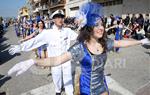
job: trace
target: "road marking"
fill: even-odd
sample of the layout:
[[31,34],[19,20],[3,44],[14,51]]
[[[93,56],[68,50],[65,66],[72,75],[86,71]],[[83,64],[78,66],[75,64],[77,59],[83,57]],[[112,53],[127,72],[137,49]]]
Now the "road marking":
[[54,84],[52,83],[45,85],[35,89],[29,91],[21,94],[22,95],[55,95],[54,86]]
[[122,95],[135,95],[127,89],[122,86],[120,85],[122,84],[120,84],[112,78],[110,76],[106,76],[106,81],[108,85],[108,87],[109,89]]
[[139,88],[137,89],[136,94],[137,95],[149,95],[150,91],[150,80],[149,82],[145,84]]
[[[108,85],[108,87],[109,89],[122,95],[135,95],[127,89],[122,86],[120,85],[122,84],[120,84],[112,78],[110,76],[106,76],[106,81]],[[29,91],[21,94],[22,95],[55,95],[54,86],[54,84],[52,83],[45,85],[35,89]]]

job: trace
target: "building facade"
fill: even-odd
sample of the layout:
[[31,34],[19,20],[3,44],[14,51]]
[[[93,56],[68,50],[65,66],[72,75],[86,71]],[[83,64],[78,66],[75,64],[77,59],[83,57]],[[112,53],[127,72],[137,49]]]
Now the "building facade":
[[136,14],[140,13],[145,14],[150,13],[150,0],[137,0],[139,1],[135,0],[67,0],[66,7],[65,6],[66,11],[66,15],[69,16],[75,16],[75,14],[78,10],[80,5],[81,5],[86,2],[93,2],[100,3],[103,7],[103,14],[106,16],[110,16],[108,15],[112,14],[116,16],[123,16],[127,14]]
[[32,12],[31,14],[40,14],[42,16],[46,15],[50,15],[55,11],[59,9],[63,10],[65,13],[65,8],[66,0],[30,0],[27,2],[29,2],[31,6]]
[[65,11],[66,9],[66,16],[73,17],[74,17],[79,9],[79,7],[84,3],[92,1],[90,0],[66,0]]
[[37,11],[41,15],[49,14],[50,15],[55,11],[59,9],[63,10],[65,12],[66,16],[72,17],[76,15],[77,11],[78,11],[80,6],[84,3],[89,2],[95,2],[100,3],[103,7],[104,13],[102,13],[106,16],[109,16],[111,14],[115,15],[120,16],[128,14],[135,14],[140,13],[145,14],[150,13],[150,0],[119,0],[29,0],[30,4],[32,7],[32,13],[37,13]]
[[29,5],[30,3],[31,9],[30,11],[32,12],[30,13],[34,15],[35,14],[45,15],[43,14],[48,14],[48,6],[49,2],[48,1],[50,0],[28,0]]
[[66,0],[49,0],[49,6],[48,4],[49,8],[49,12],[50,14],[59,9],[59,10],[63,10],[65,14],[65,8]]
[[122,16],[128,14],[136,14],[140,13],[145,14],[150,13],[150,0],[92,0],[92,2],[96,2],[102,4],[104,9],[104,15],[109,16],[111,14]]

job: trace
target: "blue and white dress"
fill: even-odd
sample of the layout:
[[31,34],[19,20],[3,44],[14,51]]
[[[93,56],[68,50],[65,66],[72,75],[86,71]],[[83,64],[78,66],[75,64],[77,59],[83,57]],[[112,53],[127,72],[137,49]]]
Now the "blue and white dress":
[[79,61],[81,66],[80,84],[80,95],[99,95],[105,92],[108,92],[108,88],[105,80],[104,72],[104,68],[106,61],[107,57],[107,53],[108,51],[113,50],[114,44],[114,40],[108,39],[107,42],[107,52],[102,53],[103,54],[95,55],[93,53],[93,55],[89,52],[85,44],[80,42],[75,43],[68,51],[70,52],[74,61]]
[[[117,40],[117,41],[122,39],[122,34],[123,26],[121,24],[119,27],[118,25],[115,29],[115,40]],[[115,51],[118,52],[119,50],[119,48],[116,48]]]

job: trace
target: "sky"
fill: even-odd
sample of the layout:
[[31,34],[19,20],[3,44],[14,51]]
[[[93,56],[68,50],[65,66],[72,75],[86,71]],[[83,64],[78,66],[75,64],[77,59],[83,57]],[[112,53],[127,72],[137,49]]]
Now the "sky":
[[1,0],[0,5],[0,16],[5,17],[17,17],[18,11],[22,6],[26,5],[26,1],[28,0]]

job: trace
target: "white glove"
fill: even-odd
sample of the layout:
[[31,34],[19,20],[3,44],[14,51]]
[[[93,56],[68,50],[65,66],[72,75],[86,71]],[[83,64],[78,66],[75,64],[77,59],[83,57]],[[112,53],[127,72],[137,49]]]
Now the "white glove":
[[21,46],[19,45],[11,45],[11,48],[9,50],[9,54],[14,55],[16,53],[20,53],[21,51]]
[[34,65],[34,60],[32,59],[31,59],[18,63],[11,68],[8,72],[8,76],[12,76],[11,75],[16,72],[16,76],[17,76],[25,72],[33,65]]
[[105,29],[105,30],[107,33],[109,29]]
[[20,40],[19,39],[18,44],[20,44],[24,41]]
[[140,40],[143,45],[145,44],[149,44],[150,42],[150,40],[147,38]]

